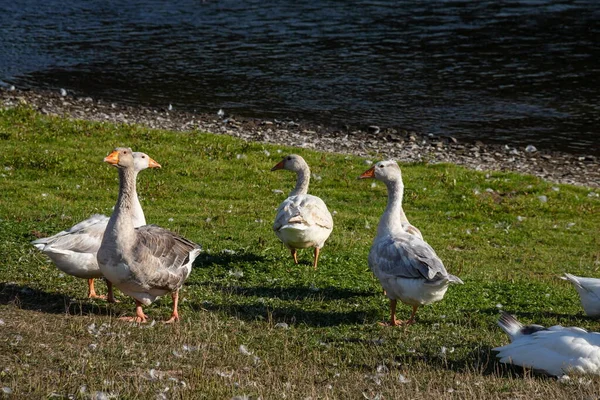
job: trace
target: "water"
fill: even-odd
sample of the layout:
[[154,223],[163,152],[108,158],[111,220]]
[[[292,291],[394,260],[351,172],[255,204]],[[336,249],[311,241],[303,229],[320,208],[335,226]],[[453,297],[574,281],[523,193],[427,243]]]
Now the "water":
[[66,89],[82,95],[116,101],[203,112],[215,112],[221,108],[234,114],[266,118],[292,118],[334,125],[399,127],[437,135],[450,135],[465,140],[478,140],[588,154],[600,154],[600,2],[545,0],[513,1],[399,1],[329,0],[300,2],[287,0],[188,1],[131,0],[127,2],[92,1],[67,3],[59,0],[25,0],[0,3],[0,78],[21,87]]

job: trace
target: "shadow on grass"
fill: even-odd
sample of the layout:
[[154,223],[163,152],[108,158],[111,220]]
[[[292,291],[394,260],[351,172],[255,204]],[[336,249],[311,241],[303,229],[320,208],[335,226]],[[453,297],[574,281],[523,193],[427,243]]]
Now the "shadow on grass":
[[82,315],[110,315],[112,311],[107,304],[96,304],[91,301],[75,299],[72,299],[68,296],[56,293],[51,293],[25,286],[8,283],[0,283],[0,304],[5,305],[12,305],[20,309],[34,311],[57,314]]
[[260,304],[204,304],[200,305],[191,303],[190,307],[196,310],[204,309],[213,312],[218,312],[247,321],[269,321],[274,324],[281,322],[285,322],[289,324],[301,324],[314,327],[327,327],[348,324],[358,324],[369,323],[377,317],[378,310],[374,309],[366,311],[336,311],[306,310],[296,307],[291,306],[277,307],[271,307]]
[[233,253],[227,253],[223,252],[217,253],[208,253],[204,252],[200,253],[194,262],[193,268],[201,268],[208,267],[214,264],[222,267],[226,267],[240,262],[251,263],[265,262],[265,258],[266,257],[243,251],[237,251]]
[[271,287],[263,286],[244,287],[236,285],[210,284],[212,289],[225,293],[248,297],[261,297],[289,301],[295,301],[309,299],[314,299],[318,301],[328,300],[345,299],[360,296],[371,296],[373,293],[369,291],[334,287],[324,287],[317,290],[313,288],[302,286]]
[[[525,325],[529,324],[520,320],[526,318],[531,320],[531,323],[540,324],[542,320],[549,319],[553,319],[557,321],[551,325],[560,324],[564,326],[576,326],[582,320],[593,321],[597,321],[597,319],[585,315],[581,313],[576,314],[560,313],[549,311],[517,311],[503,310],[514,316]],[[495,308],[490,308],[474,310],[464,310],[467,312],[475,312],[495,316],[499,318],[501,314],[499,309],[494,307]]]

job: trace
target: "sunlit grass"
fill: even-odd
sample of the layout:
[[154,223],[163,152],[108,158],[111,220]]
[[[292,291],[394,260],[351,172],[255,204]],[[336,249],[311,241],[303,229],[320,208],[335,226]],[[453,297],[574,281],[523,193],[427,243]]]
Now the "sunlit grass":
[[[599,392],[600,380],[564,383],[507,370],[496,363],[490,349],[508,340],[496,325],[499,307],[515,314],[526,323],[575,325],[597,330],[597,322],[584,317],[575,290],[557,277],[564,272],[597,277],[600,264],[600,202],[591,189],[548,183],[533,177],[509,173],[471,171],[454,165],[403,164],[406,214],[441,257],[449,271],[464,280],[465,285],[451,287],[443,301],[418,311],[417,324],[407,329],[382,328],[376,323],[388,317],[388,303],[365,261],[387,198],[384,185],[356,179],[368,166],[362,158],[245,142],[227,136],[157,131],[138,126],[119,126],[45,117],[23,108],[0,111],[0,255],[0,386],[12,390],[14,396],[38,398],[55,395],[85,398],[99,392],[126,398],[228,398],[244,394],[254,398],[408,398],[453,397],[476,398],[548,398],[585,397]],[[116,306],[86,299],[86,282],[61,273],[28,243],[37,236],[53,234],[95,213],[109,214],[115,202],[118,184],[116,171],[101,160],[113,148],[122,144],[147,153],[164,167],[140,173],[138,188],[147,221],[179,232],[205,248],[183,290],[179,326],[132,325],[116,321],[116,317],[133,312],[133,302],[122,294]],[[323,198],[334,215],[335,230],[323,250],[318,271],[311,270],[311,251],[300,251],[301,265],[293,266],[289,253],[270,230],[276,208],[293,186],[294,176],[289,173],[272,173],[268,170],[290,151],[301,154],[321,179],[312,179],[310,192]],[[170,313],[170,298],[166,298],[145,309],[152,319],[162,320]],[[400,318],[408,316],[408,306],[399,308]]]

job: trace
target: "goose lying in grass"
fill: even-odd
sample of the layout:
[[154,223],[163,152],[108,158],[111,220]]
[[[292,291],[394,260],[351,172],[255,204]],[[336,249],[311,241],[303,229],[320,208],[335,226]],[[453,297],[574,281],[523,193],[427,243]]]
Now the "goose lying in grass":
[[119,196],[113,213],[109,221],[97,255],[99,268],[103,275],[124,293],[134,298],[136,305],[136,316],[122,318],[142,323],[148,320],[142,309],[142,305],[149,305],[159,296],[171,293],[173,301],[173,312],[167,323],[171,323],[179,320],[178,307],[178,292],[191,271],[192,265],[201,250],[198,245],[176,234],[158,226],[150,225],[135,228],[133,215],[135,187],[135,169],[131,148],[118,148],[103,160],[119,169]]
[[[377,162],[373,167],[363,173],[360,178],[374,178],[385,183],[388,191],[388,202],[387,207],[380,220],[375,238],[368,257],[368,262],[371,269],[380,282],[387,296],[390,300],[390,326],[415,323],[415,317],[418,307],[441,300],[445,294],[449,285],[453,283],[460,284],[464,283],[459,278],[447,272],[442,262],[431,247],[418,236],[407,232],[403,226],[401,218],[402,213],[403,183],[400,168],[396,162],[392,160]],[[414,308],[409,319],[404,322],[396,319],[395,313],[398,299]]]
[[579,277],[571,274],[565,273],[565,277],[561,278],[570,281],[574,286],[578,292],[580,300],[586,314],[591,317],[596,318],[600,317],[600,279],[592,278]]
[[292,154],[286,157],[271,169],[273,171],[283,169],[296,172],[297,176],[296,186],[287,199],[282,202],[277,211],[273,229],[278,238],[290,249],[294,262],[298,264],[296,249],[314,247],[314,259],[313,268],[317,268],[320,250],[332,232],[333,226],[333,219],[324,202],[318,197],[307,194],[310,180],[310,170],[307,163],[301,156]]
[[502,363],[508,363],[537,370],[553,376],[561,376],[570,372],[593,374],[600,374],[600,333],[591,332],[575,327],[563,327],[559,325],[548,328],[538,325],[523,326],[516,318],[503,311],[497,324],[509,335],[511,340],[510,344],[492,349],[498,352],[497,356]]
[[[62,231],[51,237],[37,239],[31,242],[36,248],[48,256],[60,270],[68,274],[79,278],[88,279],[88,298],[106,298],[95,293],[94,279],[102,277],[97,261],[97,252],[100,246],[109,218],[103,215],[96,214],[66,230]],[[159,164],[143,152],[133,152],[135,175],[142,170],[149,168],[160,168]],[[146,225],[145,217],[134,186],[132,211],[134,227]],[[107,281],[108,290],[107,299],[110,303],[115,301],[111,283]]]

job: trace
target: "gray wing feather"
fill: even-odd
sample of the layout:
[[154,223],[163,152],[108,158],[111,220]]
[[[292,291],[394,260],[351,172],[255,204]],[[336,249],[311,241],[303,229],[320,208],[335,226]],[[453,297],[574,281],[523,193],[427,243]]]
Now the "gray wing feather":
[[414,235],[404,234],[404,235],[393,237],[388,237],[374,244],[369,255],[369,264],[374,271],[378,271],[382,274],[395,277],[419,279],[425,279],[429,281],[436,281],[443,278],[450,277],[442,262],[431,247],[425,242]]
[[84,253],[94,253],[98,251],[108,222],[108,217],[102,215],[96,214],[66,230],[58,233],[50,237],[38,239],[31,242],[34,245],[42,245],[49,246],[57,250],[67,250]]
[[290,197],[283,201],[278,208],[275,221],[273,226],[273,230],[278,231],[281,227],[290,223],[304,223],[308,225],[317,225],[329,229],[333,229],[333,219],[324,202],[320,198],[310,195],[299,195]]
[[189,271],[186,266],[190,260],[190,253],[196,249],[200,249],[199,245],[184,238],[168,230],[155,225],[148,225],[136,228],[137,242],[133,249],[135,256],[134,262],[138,265],[144,267],[144,286],[169,290],[173,290],[181,286],[189,274]]

